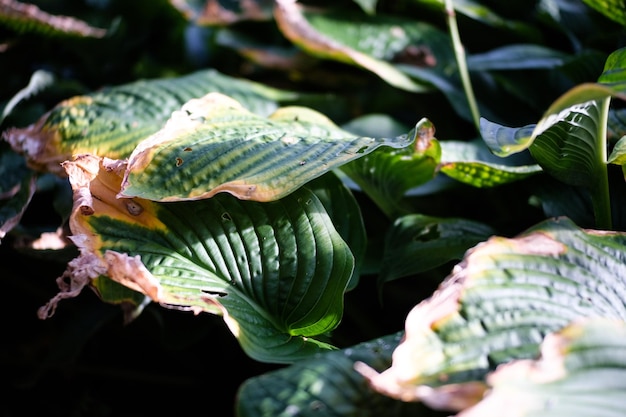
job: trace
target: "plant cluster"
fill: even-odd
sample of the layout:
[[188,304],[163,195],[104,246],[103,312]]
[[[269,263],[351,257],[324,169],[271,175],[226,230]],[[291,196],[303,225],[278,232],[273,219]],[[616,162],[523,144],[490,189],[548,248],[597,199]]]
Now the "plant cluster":
[[[0,56],[3,74],[0,160],[0,234],[3,262],[17,272],[24,269],[17,261],[54,262],[58,289],[39,305],[38,318],[49,323],[91,289],[98,296],[73,312],[86,317],[94,304],[114,308],[81,322],[77,346],[85,346],[98,327],[119,312],[129,328],[149,313],[162,318],[171,310],[192,320],[185,337],[202,334],[206,316],[220,319],[225,331],[210,344],[235,347],[252,364],[268,365],[245,372],[228,407],[236,416],[360,416],[449,415],[481,417],[507,412],[516,416],[556,416],[621,415],[626,403],[626,254],[624,100],[626,96],[626,51],[623,47],[626,7],[619,2],[549,0],[512,2],[435,0],[310,2],[249,0],[239,2],[172,0],[126,2],[111,0],[27,4],[9,0],[0,2]],[[205,359],[222,366],[216,354]],[[176,366],[164,360],[154,367]],[[223,374],[239,367],[231,362]]]

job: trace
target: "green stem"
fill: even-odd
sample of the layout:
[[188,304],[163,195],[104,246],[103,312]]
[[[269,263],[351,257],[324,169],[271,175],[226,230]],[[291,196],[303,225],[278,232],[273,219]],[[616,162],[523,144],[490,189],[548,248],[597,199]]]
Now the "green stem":
[[598,186],[591,189],[592,201],[596,223],[596,227],[603,230],[612,230],[612,218],[608,175],[607,158],[607,131],[608,117],[611,97],[610,96],[600,101],[600,117],[597,134],[598,158],[597,165],[602,168],[598,170]]
[[452,0],[446,0],[445,4],[447,19],[456,59],[465,93],[476,129],[480,132],[480,116],[477,104],[472,87],[465,56],[465,51],[459,35],[458,27],[456,19],[456,15]]

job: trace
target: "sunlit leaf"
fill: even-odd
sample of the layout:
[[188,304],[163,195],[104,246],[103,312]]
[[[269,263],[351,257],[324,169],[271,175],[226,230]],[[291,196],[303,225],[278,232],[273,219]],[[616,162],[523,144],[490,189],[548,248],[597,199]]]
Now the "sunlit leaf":
[[411,214],[396,219],[385,238],[385,249],[379,279],[380,285],[393,280],[420,273],[454,260],[460,260],[467,250],[495,234],[495,230],[486,224],[459,218],[439,218],[417,214]]
[[298,94],[274,89],[252,82],[227,76],[213,70],[204,70],[181,77],[138,81],[128,84],[112,87],[87,95],[74,97],[60,103],[35,123],[25,128],[13,128],[4,132],[3,137],[16,151],[25,153],[30,165],[36,169],[66,175],[60,164],[77,154],[89,153],[116,159],[127,157],[139,142],[159,130],[172,114],[188,101],[211,92],[218,92],[229,95],[244,104],[252,111],[266,116],[277,109],[279,100],[293,100]]
[[[626,234],[581,229],[566,218],[544,221],[516,238],[493,237],[471,249],[431,298],[421,302],[407,315],[404,340],[394,352],[392,366],[381,374],[369,377],[374,387],[390,396],[408,401],[421,401],[423,393],[429,394],[428,402],[439,408],[449,410],[466,408],[472,398],[461,387],[469,381],[479,382],[498,365],[516,359],[529,359],[538,356],[540,343],[547,334],[561,329],[576,319],[596,316],[624,320],[626,316],[625,294],[626,288]],[[432,388],[451,386],[458,390],[458,395],[432,396]],[[471,385],[472,391],[479,387]]]
[[517,128],[508,127],[489,121],[485,118],[481,118],[480,123],[480,129],[482,138],[492,153],[500,157],[504,157],[526,150],[532,142],[532,134],[536,125],[528,125],[523,127]]
[[393,217],[399,212],[405,210],[401,201],[407,191],[431,180],[434,176],[440,156],[439,142],[434,138],[434,127],[431,122],[426,119],[421,119],[417,124],[415,130],[415,141],[412,145],[397,149],[381,149],[343,166],[342,171],[376,202],[386,214]]
[[83,21],[69,16],[62,16],[50,14],[42,10],[34,4],[29,4],[12,0],[3,0],[0,4],[0,23],[5,25],[16,31],[24,33],[39,33],[48,36],[66,36],[89,37],[102,38],[107,34],[107,30],[94,27]]
[[571,417],[595,415],[621,417],[626,404],[626,324],[622,320],[590,319],[576,322],[558,332],[547,336],[541,347],[541,357],[536,360],[515,361],[499,368],[487,378],[491,390],[484,400],[470,409],[459,414],[458,417],[481,417],[500,416],[504,407],[508,410],[506,415],[513,417],[538,416],[547,417],[567,416]]
[[364,68],[376,74],[392,86],[410,91],[426,91],[430,89],[430,82],[419,81],[408,76],[392,62],[402,62],[440,72],[455,62],[448,36],[432,25],[419,21],[381,16],[369,17],[365,14],[361,16],[314,12],[310,10],[302,9],[292,0],[278,0],[275,14],[275,18],[283,34],[292,42],[314,56],[334,60]]
[[239,387],[236,407],[238,417],[270,417],[289,414],[305,416],[324,415],[374,417],[383,415],[394,416],[426,415],[424,406],[394,400],[370,389],[365,383],[363,376],[354,370],[355,361],[363,362],[381,371],[390,365],[392,351],[399,343],[402,334],[396,334],[370,341],[339,351],[326,352],[316,358],[296,363],[285,368],[248,379]]
[[[174,308],[221,315],[245,351],[257,361],[290,362],[333,347],[315,338],[333,329],[340,322],[343,309],[343,295],[354,268],[354,260],[349,248],[337,232],[319,199],[308,189],[302,188],[281,200],[269,203],[243,201],[225,193],[197,202],[159,203],[141,199],[117,198],[125,163],[86,155],[65,163],[74,192],[74,209],[70,224],[74,241],[82,254],[69,263],[64,280],[73,282],[39,311],[42,317],[48,317],[61,299],[74,296],[95,279],[102,295],[114,296],[119,283],[163,305]],[[122,299],[105,299],[110,302],[128,301],[130,293],[121,292]],[[114,281],[115,288],[106,288],[107,280]]]
[[599,101],[592,100],[572,105],[559,112],[553,112],[547,117],[541,120],[534,130],[534,136],[530,151],[537,162],[548,173],[563,182],[571,185],[589,187],[595,186],[598,182],[599,173],[605,169],[606,156],[601,154],[605,138],[598,137],[602,115]]
[[123,182],[121,195],[161,201],[191,200],[209,198],[220,192],[228,192],[242,199],[265,201],[279,199],[326,172],[370,153],[381,146],[404,148],[414,141],[413,133],[391,138],[376,138],[356,136],[339,128],[322,114],[304,107],[284,107],[266,118],[251,112],[231,98],[218,94],[210,94],[200,99],[192,100],[183,106],[181,111],[174,113],[164,128],[140,144],[131,154]]
[[27,86],[23,88],[14,95],[5,106],[0,117],[0,124],[9,115],[20,102],[41,91],[53,83],[54,77],[51,73],[44,70],[37,70],[32,74]]
[[378,0],[354,0],[361,8],[362,10],[368,14],[372,15],[376,13],[376,5],[377,7]]
[[528,160],[527,156],[521,155],[502,158],[493,155],[484,145],[482,141],[463,142],[459,141],[441,141],[442,150],[441,163],[439,168],[442,173],[460,182],[482,188],[493,187],[525,179],[542,171],[540,166]]
[[621,0],[583,0],[583,2],[599,12],[608,18],[626,27],[626,4]]

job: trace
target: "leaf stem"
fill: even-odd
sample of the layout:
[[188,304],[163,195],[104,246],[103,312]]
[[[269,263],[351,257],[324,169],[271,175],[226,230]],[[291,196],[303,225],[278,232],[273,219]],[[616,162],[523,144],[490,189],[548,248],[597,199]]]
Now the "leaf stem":
[[591,189],[592,198],[592,202],[597,228],[605,230],[612,230],[612,220],[610,194],[609,186],[607,160],[607,131],[608,117],[611,97],[609,96],[600,101],[600,118],[597,131],[597,147],[598,166],[602,167],[598,173],[599,185]]
[[464,47],[461,41],[457,23],[455,10],[453,4],[453,0],[445,0],[445,5],[447,20],[457,63],[466,97],[468,101],[474,124],[477,130],[480,131],[480,116],[476,100],[474,94],[467,66]]

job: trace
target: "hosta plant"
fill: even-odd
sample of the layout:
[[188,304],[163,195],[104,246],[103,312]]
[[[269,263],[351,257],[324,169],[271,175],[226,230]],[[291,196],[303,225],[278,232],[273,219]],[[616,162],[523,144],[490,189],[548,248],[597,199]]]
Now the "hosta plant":
[[[432,1],[402,2],[407,9],[445,18],[445,25],[391,8],[387,14],[376,13],[376,2],[358,1],[345,7],[306,7],[289,0],[257,1],[230,13],[215,1],[204,10],[194,2],[170,2],[168,12],[181,12],[180,21],[215,31],[213,42],[242,56],[245,61],[309,75],[321,70],[332,84],[335,69],[361,77],[404,105],[417,96],[440,103],[446,114],[385,113],[365,99],[360,114],[344,107],[338,82],[329,95],[232,76],[213,68],[134,80],[68,95],[26,123],[11,125],[27,101],[56,82],[45,70],[34,73],[27,86],[5,103],[1,175],[0,240],[26,232],[19,224],[46,180],[67,191],[61,224],[29,246],[75,250],[57,281],[59,292],[39,309],[39,318],[48,320],[89,287],[103,303],[120,305],[129,324],[153,307],[221,317],[241,350],[252,360],[277,365],[275,370],[248,378],[239,386],[233,410],[237,416],[330,415],[429,415],[490,416],[506,410],[518,416],[620,415],[625,405],[626,258],[623,119],[626,79],[626,50],[618,48],[575,51],[540,46],[544,28],[525,15],[514,21],[499,15],[506,10],[471,1]],[[371,312],[391,301],[385,289],[411,281],[406,292],[412,307],[396,330],[374,335],[344,335],[351,296],[369,284],[375,295],[365,304]],[[25,31],[78,37],[49,15],[8,1],[4,21]],[[456,17],[524,40],[467,55]],[[271,26],[281,38],[278,49],[251,40],[237,23],[250,20]],[[591,1],[578,4],[578,17],[592,15],[610,28],[623,28],[607,4]],[[534,9],[578,44],[583,38],[541,2]],[[533,77],[557,79],[547,90],[520,76],[520,70],[533,70]],[[600,73],[589,77],[585,66],[600,62]],[[69,27],[86,30],[81,22],[70,20]],[[446,126],[448,119],[462,128]]]

